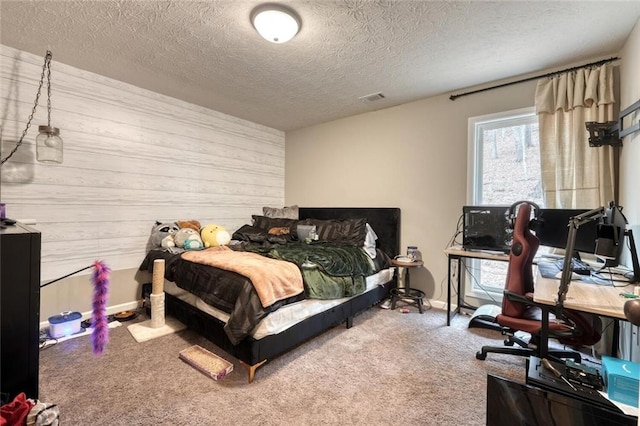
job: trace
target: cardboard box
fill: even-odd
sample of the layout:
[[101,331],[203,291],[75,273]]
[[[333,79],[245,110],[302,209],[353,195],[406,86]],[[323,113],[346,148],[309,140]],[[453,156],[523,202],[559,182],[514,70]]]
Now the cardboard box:
[[611,400],[623,403],[631,406],[638,407],[638,402],[640,382],[640,363],[637,363],[606,356],[602,356],[602,374],[606,387],[608,395]]
[[233,364],[222,358],[203,348],[198,345],[195,345],[183,350],[179,354],[179,358],[209,377],[215,380],[219,380],[223,378],[233,371]]

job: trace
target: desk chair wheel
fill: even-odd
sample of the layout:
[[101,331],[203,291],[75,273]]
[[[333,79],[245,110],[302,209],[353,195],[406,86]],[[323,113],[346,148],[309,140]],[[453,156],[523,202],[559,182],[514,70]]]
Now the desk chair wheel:
[[476,359],[481,360],[485,360],[487,356],[487,354],[481,351],[477,351],[479,352],[476,352]]
[[504,343],[505,346],[514,346],[514,342],[515,343],[512,339],[508,338],[506,339],[505,339],[503,343]]

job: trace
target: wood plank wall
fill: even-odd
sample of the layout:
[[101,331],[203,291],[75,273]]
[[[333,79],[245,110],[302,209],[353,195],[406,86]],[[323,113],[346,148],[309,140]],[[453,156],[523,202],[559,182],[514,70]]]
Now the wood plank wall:
[[[231,232],[251,220],[251,214],[260,214],[263,206],[282,206],[284,199],[284,166],[285,144],[283,132],[181,101],[59,63],[53,51],[52,72],[52,125],[60,128],[64,144],[64,162],[60,166],[35,162],[35,141],[38,125],[47,124],[45,87],[41,95],[38,109],[27,137],[18,151],[1,169],[0,200],[7,205],[7,217],[36,220],[35,228],[42,232],[42,281],[48,281],[89,265],[96,259],[102,259],[114,270],[136,268],[143,258],[151,228],[155,220],[199,219],[202,224],[215,223],[226,227]],[[6,157],[18,140],[33,106],[45,53],[41,57],[0,45],[0,124],[2,128],[2,158]]]

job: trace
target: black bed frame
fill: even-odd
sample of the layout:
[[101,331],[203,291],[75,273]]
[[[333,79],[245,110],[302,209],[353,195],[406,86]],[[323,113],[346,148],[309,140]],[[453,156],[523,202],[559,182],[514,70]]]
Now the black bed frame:
[[[166,294],[166,312],[206,338],[231,355],[237,358],[248,371],[250,384],[253,381],[256,369],[268,361],[294,348],[329,329],[345,322],[348,329],[353,325],[353,318],[358,314],[376,304],[387,296],[390,289],[396,286],[396,277],[391,281],[370,291],[357,296],[329,310],[315,315],[275,335],[270,335],[258,340],[248,337],[244,339],[236,346],[231,343],[223,329],[225,324],[218,319],[169,294]],[[378,236],[378,247],[391,256],[399,255],[400,241],[400,208],[299,208],[300,219],[312,218],[321,219],[344,219],[365,217]]]

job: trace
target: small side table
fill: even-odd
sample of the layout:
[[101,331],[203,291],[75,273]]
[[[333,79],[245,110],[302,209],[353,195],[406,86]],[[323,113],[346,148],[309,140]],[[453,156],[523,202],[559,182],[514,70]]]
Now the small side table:
[[402,262],[392,259],[391,262],[393,266],[400,268],[405,271],[404,284],[404,288],[395,288],[390,291],[392,296],[391,303],[391,309],[395,309],[397,301],[401,299],[411,299],[412,303],[416,304],[421,315],[424,311],[423,306],[423,299],[426,295],[423,291],[416,289],[410,287],[410,276],[409,272],[411,268],[417,268],[422,267],[424,261],[418,260],[411,262]]

